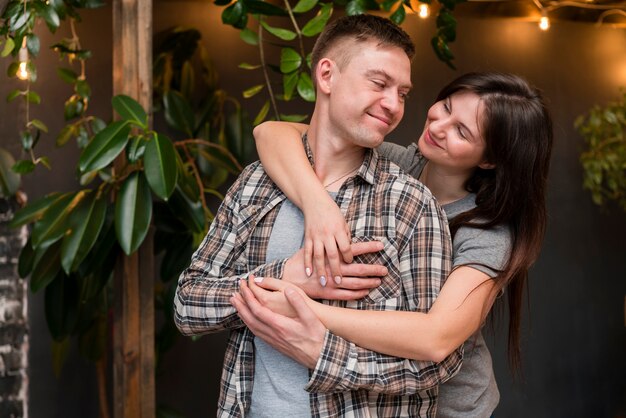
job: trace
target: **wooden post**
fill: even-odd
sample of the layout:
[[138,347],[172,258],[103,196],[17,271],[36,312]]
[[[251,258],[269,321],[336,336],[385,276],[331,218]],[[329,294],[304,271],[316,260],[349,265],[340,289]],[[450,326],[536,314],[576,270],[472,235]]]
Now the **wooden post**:
[[[154,346],[154,262],[152,243],[152,231],[146,238],[145,242],[137,252],[127,257],[122,257],[118,260],[115,271],[115,302],[113,356],[113,409],[115,418],[155,418],[155,399],[154,376],[155,363]],[[125,94],[133,98],[149,111],[151,107],[152,87],[152,0],[113,0],[113,95]]]

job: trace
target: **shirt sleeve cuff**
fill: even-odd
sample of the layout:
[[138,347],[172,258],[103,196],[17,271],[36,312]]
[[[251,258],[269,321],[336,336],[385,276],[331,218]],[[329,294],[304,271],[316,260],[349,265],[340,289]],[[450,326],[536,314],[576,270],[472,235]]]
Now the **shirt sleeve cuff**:
[[310,392],[327,392],[345,391],[340,386],[349,363],[357,361],[356,352],[351,351],[351,344],[347,341],[335,335],[327,330],[325,336],[323,347],[314,370],[313,370],[309,381],[304,390]]
[[270,263],[264,264],[255,269],[250,272],[251,273],[258,277],[270,277],[278,279],[282,279],[284,272],[284,267],[288,259],[279,259],[281,260],[276,260]]

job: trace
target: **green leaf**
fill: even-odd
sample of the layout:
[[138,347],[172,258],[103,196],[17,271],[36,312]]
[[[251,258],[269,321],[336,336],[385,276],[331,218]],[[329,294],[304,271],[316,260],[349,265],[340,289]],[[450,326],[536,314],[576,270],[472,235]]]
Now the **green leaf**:
[[231,25],[239,29],[246,28],[248,16],[243,0],[238,0],[225,9],[222,13],[222,22],[225,24]]
[[283,75],[283,83],[284,99],[287,101],[291,100],[294,91],[298,82],[299,76],[298,72],[294,70],[294,72]]
[[168,204],[172,211],[177,217],[182,222],[194,233],[201,233],[205,230],[206,222],[206,216],[201,202],[192,200],[177,187],[169,200]]
[[10,38],[7,38],[3,49],[1,53],[0,52],[0,57],[4,58],[11,54],[15,47],[15,43],[13,39],[9,37]]
[[306,101],[311,102],[315,102],[315,90],[311,78],[307,72],[301,72],[297,85],[297,90],[300,96]]
[[116,235],[122,249],[128,255],[137,250],[145,238],[149,229],[152,213],[152,197],[149,186],[144,176],[138,172],[134,172],[124,181],[117,199],[115,211],[115,225]]
[[319,0],[299,0],[295,7],[291,10],[295,13],[303,13],[309,11],[315,7],[318,3]]
[[144,162],[145,176],[151,188],[155,194],[165,200],[168,200],[174,189],[177,182],[178,172],[176,162],[176,151],[170,139],[162,135],[158,135],[147,143],[145,153]]
[[280,65],[280,69],[281,73],[285,74],[293,72],[297,70],[301,66],[302,62],[302,58],[298,52],[291,48],[282,48],[281,51]]
[[86,80],[80,80],[76,81],[75,88],[76,93],[84,98],[89,98],[91,95],[91,89],[89,85]]
[[268,32],[284,41],[290,41],[296,38],[297,34],[290,30],[279,28],[273,27],[268,24],[264,21],[261,21],[261,24]]
[[133,136],[127,145],[126,152],[126,157],[128,161],[132,164],[136,163],[144,156],[147,140],[142,136]]
[[302,35],[309,37],[315,36],[322,32],[332,14],[333,10],[333,3],[325,3],[320,9],[319,13],[305,25],[302,29]]
[[10,77],[15,77],[19,68],[19,62],[11,62],[7,68],[7,76]]
[[6,150],[0,147],[0,197],[6,198],[14,195],[19,188],[21,180],[20,176],[11,169],[15,163],[13,156]]
[[396,11],[388,18],[392,21],[398,25],[399,25],[404,21],[406,16],[406,12],[402,3],[401,2]]
[[258,69],[262,67],[260,64],[254,65],[247,63],[241,63],[238,65],[238,69],[239,68],[247,70],[253,70]]
[[70,233],[64,237],[61,248],[61,264],[64,271],[68,274],[77,269],[79,265],[85,258],[94,245],[104,223],[108,203],[105,197],[98,198],[95,192],[90,196],[82,200],[73,212],[69,222]]
[[74,208],[78,205],[85,195],[84,190],[76,193],[70,193],[55,201],[48,209],[44,211],[42,217],[34,224],[31,237],[33,248],[44,247],[49,245],[57,241],[63,237],[69,228],[68,216],[73,212]]
[[352,16],[362,14],[364,14],[366,11],[361,1],[357,0],[351,0],[346,4],[345,9],[347,15]]
[[43,247],[44,250],[37,259],[30,277],[30,287],[32,292],[35,293],[46,286],[53,281],[61,269],[60,258],[60,244],[58,242],[48,247]]
[[59,341],[71,334],[75,326],[78,315],[79,296],[80,296],[78,285],[75,279],[68,277],[64,274],[59,274],[46,288],[44,297],[46,320],[50,333],[54,340]]
[[26,130],[27,131],[21,132],[21,138],[22,148],[26,151],[31,150],[34,143],[34,139],[30,131]]
[[70,193],[62,194],[55,192],[26,205],[25,207],[17,211],[9,225],[12,229],[13,228],[38,220],[46,209],[57,200],[70,195]]
[[254,13],[269,16],[287,16],[288,14],[286,10],[282,8],[265,1],[255,0],[243,0],[243,2],[249,11],[250,13]]
[[164,95],[163,99],[165,114],[165,118],[168,124],[175,129],[185,134],[191,139],[193,136],[193,127],[195,126],[194,113],[189,103],[178,91],[170,90]]
[[6,101],[9,102],[13,101],[16,98],[23,94],[22,90],[16,89],[12,91],[7,95]]
[[305,121],[308,117],[308,115],[301,115],[297,114],[289,115],[285,115],[281,114],[280,116],[280,120],[284,121],[295,122],[301,122]]
[[141,105],[134,99],[126,95],[118,95],[112,98],[112,106],[121,117],[125,120],[133,122],[145,129],[147,128],[147,116],[145,111]]
[[244,98],[250,98],[254,96],[260,92],[264,87],[264,84],[261,84],[254,86],[245,90],[242,94]]
[[258,45],[258,34],[255,32],[247,28],[245,28],[240,31],[240,38],[246,43],[254,46]]
[[26,244],[22,249],[19,256],[17,269],[19,277],[26,278],[32,271],[34,265],[35,257],[35,253],[31,245],[30,237]]
[[19,160],[13,165],[12,170],[14,172],[20,174],[27,174],[31,172],[35,169],[35,163],[34,163],[30,160]]
[[57,137],[56,139],[56,143],[57,147],[60,147],[66,144],[75,134],[75,125],[66,125],[61,131]]
[[52,364],[54,373],[57,378],[59,378],[61,374],[62,367],[68,356],[70,347],[70,339],[67,337],[60,341],[57,341],[53,339],[51,343],[52,359]]
[[27,125],[28,126],[33,126],[37,129],[43,132],[47,133],[48,131],[48,129],[46,125],[40,120],[36,119],[32,119]]
[[40,50],[40,42],[39,37],[34,34],[29,34],[26,39],[27,39],[26,45],[29,52],[31,54],[34,56],[37,56]]
[[60,24],[60,20],[59,16],[53,6],[51,5],[43,8],[42,16],[48,25],[53,31],[58,28]]
[[81,155],[79,162],[79,170],[83,173],[104,168],[116,158],[125,147],[129,139],[130,127],[127,121],[118,121],[112,123],[106,128],[95,135],[91,142],[86,146]]
[[35,92],[33,91],[29,91],[26,96],[27,99],[29,103],[39,104],[41,103],[41,99],[39,95]]
[[254,127],[264,121],[268,113],[270,108],[270,104],[269,100],[265,102],[265,103],[255,118],[253,122]]

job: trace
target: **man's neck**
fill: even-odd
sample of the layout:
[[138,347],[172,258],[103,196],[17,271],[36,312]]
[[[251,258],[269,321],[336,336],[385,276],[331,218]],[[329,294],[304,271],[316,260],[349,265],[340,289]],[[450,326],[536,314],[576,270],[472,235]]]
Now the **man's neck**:
[[362,164],[366,149],[356,145],[312,124],[307,133],[307,137],[314,160],[315,164],[314,170],[319,179],[325,185],[329,184],[329,190],[338,190],[345,180],[355,173]]

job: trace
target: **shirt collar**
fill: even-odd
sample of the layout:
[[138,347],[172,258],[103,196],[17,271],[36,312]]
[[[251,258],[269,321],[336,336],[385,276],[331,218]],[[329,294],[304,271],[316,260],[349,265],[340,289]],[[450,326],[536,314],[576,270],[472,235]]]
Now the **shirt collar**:
[[[365,153],[363,162],[357,172],[357,176],[359,177],[369,184],[375,184],[381,169],[379,162],[380,156],[377,150],[368,148]],[[306,131],[302,136],[302,140],[306,155],[311,165],[314,166],[314,159],[308,140]]]

